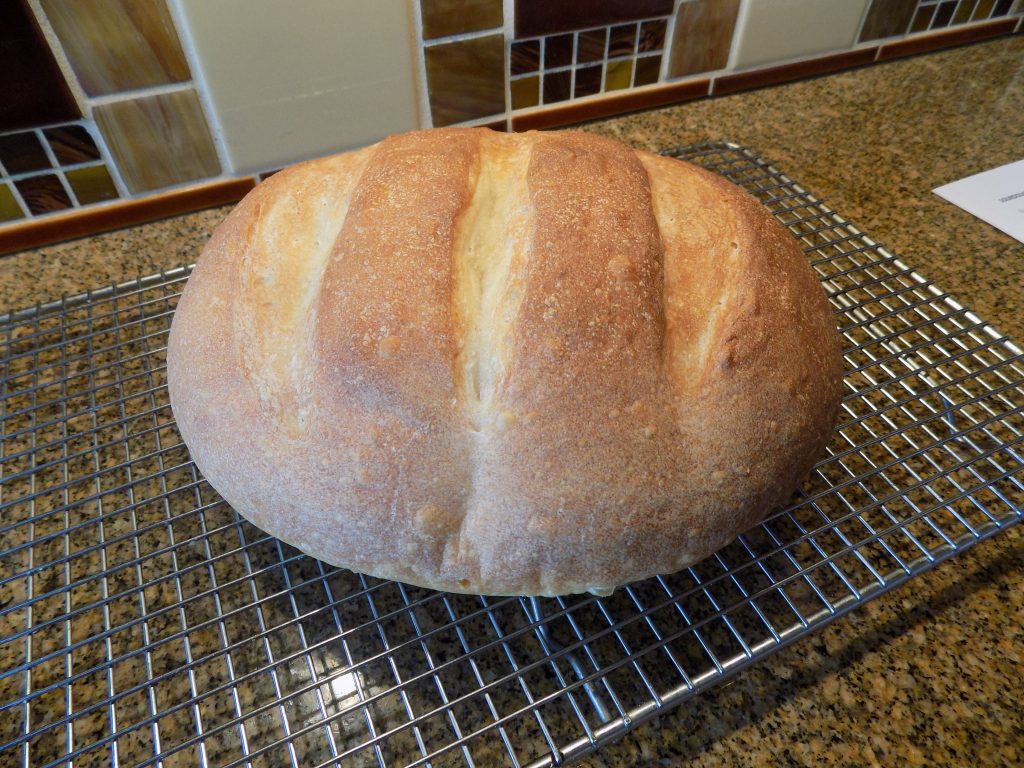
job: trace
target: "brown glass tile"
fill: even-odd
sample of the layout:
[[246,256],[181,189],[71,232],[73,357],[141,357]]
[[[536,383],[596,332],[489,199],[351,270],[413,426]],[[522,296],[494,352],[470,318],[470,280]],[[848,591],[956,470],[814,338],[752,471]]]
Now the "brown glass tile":
[[783,65],[729,75],[723,75],[715,78],[712,90],[713,95],[724,95],[826,74],[873,63],[878,49],[872,47]]
[[45,135],[56,158],[63,165],[67,165],[98,160],[102,157],[95,143],[86,128],[80,125],[69,125],[43,130]]
[[505,112],[504,42],[501,34],[471,39],[431,46],[424,48],[426,63],[429,97],[434,126],[443,126]]
[[12,175],[51,168],[51,163],[35,133],[28,131],[19,133],[0,135],[0,162],[8,174]]
[[703,79],[639,90],[628,90],[593,99],[570,103],[513,116],[512,121],[513,130],[518,131],[562,127],[586,121],[689,101],[708,96],[709,80]]
[[955,46],[1013,33],[1018,21],[1014,18],[1005,18],[980,24],[950,28],[945,30],[895,41],[882,45],[877,60],[882,61]]
[[530,40],[528,41],[516,41],[512,43],[510,57],[510,71],[512,75],[529,73],[538,71],[540,67],[540,40]]
[[653,21],[643,22],[640,27],[640,32],[638,46],[638,52],[640,53],[663,50],[667,22],[663,19]]
[[0,132],[14,131],[46,124],[69,121],[81,117],[80,112],[50,49],[27,3],[16,0],[0,0]]
[[24,215],[21,208],[7,184],[0,183],[0,222],[15,220],[23,217]]
[[186,90],[98,105],[93,110],[94,117],[126,185],[131,192],[136,193],[218,175],[221,169],[196,91]]
[[54,174],[46,174],[24,178],[15,182],[17,189],[32,215],[39,215],[70,208],[72,204],[59,178]]
[[605,57],[607,36],[607,28],[584,31],[578,34],[577,47],[577,63],[586,63],[598,61],[603,61]]
[[85,205],[115,199],[119,197],[116,187],[106,167],[102,165],[87,167],[66,171],[65,176],[79,205]]
[[42,5],[85,92],[91,96],[189,80],[191,75],[169,12],[163,0],[41,0]]
[[972,21],[986,20],[990,16],[995,4],[995,0],[979,0],[972,15]]
[[1014,0],[997,0],[997,1],[991,15],[994,18],[1005,16],[1010,10]]
[[934,15],[936,6],[922,6],[917,11],[911,24],[909,33],[916,33],[922,31],[927,30]]
[[976,0],[960,0],[953,17],[952,22],[953,25],[964,23],[970,20],[971,14],[976,4]]
[[544,65],[546,69],[568,66],[572,63],[573,49],[573,37],[570,33],[546,38],[544,42]]
[[871,5],[865,18],[858,38],[858,42],[890,37],[903,34],[907,31],[917,6],[917,0],[872,0]]
[[633,68],[633,60],[622,60],[624,61],[609,62],[606,64],[605,79],[605,91],[611,91],[618,90],[630,87]]
[[574,97],[579,98],[596,94],[601,92],[602,64],[586,66],[576,68],[575,75]]
[[671,78],[724,68],[727,63],[739,7],[739,0],[697,0],[680,5],[676,15],[674,36],[671,45],[668,75]]
[[536,106],[539,102],[540,80],[539,75],[532,75],[527,77],[513,80],[510,81],[510,87],[511,103],[512,109],[521,109]]
[[662,55],[655,55],[653,56],[643,56],[636,59],[634,79],[634,86],[650,85],[658,81],[660,74]]
[[119,201],[107,205],[73,210],[36,220],[28,220],[0,228],[0,254],[7,253],[111,230],[158,219],[236,202],[256,185],[253,176],[224,180],[146,196],[140,199]]
[[650,18],[672,14],[673,0],[573,0],[566,2],[547,0],[515,0],[515,37],[531,37]]
[[571,71],[560,71],[558,72],[545,72],[543,79],[543,99],[545,104],[549,104],[569,99],[571,92]]
[[632,24],[614,27],[610,30],[609,39],[608,58],[613,58],[633,55],[636,42],[636,25]]
[[932,29],[944,28],[949,25],[957,4],[957,0],[947,0],[938,6],[932,24]]
[[494,28],[502,26],[502,0],[420,0],[424,39],[429,39]]

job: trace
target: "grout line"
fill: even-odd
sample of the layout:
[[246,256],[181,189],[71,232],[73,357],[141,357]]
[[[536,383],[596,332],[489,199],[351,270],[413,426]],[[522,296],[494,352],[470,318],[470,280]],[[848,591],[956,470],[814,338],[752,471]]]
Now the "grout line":
[[545,77],[544,73],[547,71],[545,67],[546,47],[546,38],[543,37],[539,39],[538,86],[538,99],[537,106],[544,104],[544,83]]
[[730,43],[730,49],[724,69],[724,71],[730,73],[736,70],[739,54],[740,42],[744,35],[748,21],[749,0],[741,0],[733,30],[732,37]]
[[414,65],[416,72],[417,88],[419,92],[419,123],[422,128],[433,128],[432,110],[429,96],[429,86],[427,78],[425,55],[425,47],[422,42],[423,33],[422,18],[420,3],[415,0],[411,0],[407,4],[407,12],[411,9],[412,31],[415,38],[415,57]]
[[513,12],[514,0],[503,0],[502,7],[504,64],[503,73],[503,90],[505,109],[504,115],[506,133],[511,132],[511,115],[512,111],[511,90],[512,40],[513,34],[510,28],[510,19]]
[[207,84],[206,75],[202,66],[202,60],[198,53],[189,20],[180,0],[167,0],[167,6],[177,31],[177,36],[189,65],[193,81],[221,167],[221,175],[236,172],[231,162],[226,140]]
[[[501,33],[503,36],[505,31],[504,27],[495,27],[487,29],[461,33],[427,40],[423,40],[423,47],[428,48],[449,43],[475,39]],[[419,30],[422,36],[422,25]]]
[[659,72],[658,82],[663,83],[668,81],[671,55],[674,43],[675,28],[680,2],[678,0],[674,5],[672,14],[667,19],[665,37],[662,46],[662,60]]
[[196,89],[193,80],[171,83],[130,90],[88,98],[90,108],[126,101]]
[[577,71],[578,42],[579,32],[572,32],[572,48],[570,65],[571,69],[570,74],[570,82],[569,93],[567,101],[575,100],[576,69]]
[[632,54],[632,64],[629,87],[631,89],[635,87],[638,58],[639,58],[639,49],[641,29],[641,21],[636,21],[634,31],[634,42]]
[[70,171],[102,166],[105,165],[102,158],[95,160],[90,160],[64,165],[55,165],[53,168],[22,172],[12,175],[5,175],[2,180],[17,181],[36,176],[43,175],[51,171],[59,169],[63,171]]
[[[69,183],[63,174],[61,166],[47,139],[43,134],[42,130],[37,128],[33,130],[37,139],[41,145],[51,164],[49,172],[57,176],[65,190],[71,204],[72,209],[81,207]],[[46,175],[46,172],[36,173],[37,176]]]
[[131,198],[132,196],[122,176],[120,168],[115,162],[104,137],[101,130],[94,120],[88,120],[89,125],[84,126],[89,133],[101,154],[101,158],[105,161],[109,173],[119,194],[123,198]]

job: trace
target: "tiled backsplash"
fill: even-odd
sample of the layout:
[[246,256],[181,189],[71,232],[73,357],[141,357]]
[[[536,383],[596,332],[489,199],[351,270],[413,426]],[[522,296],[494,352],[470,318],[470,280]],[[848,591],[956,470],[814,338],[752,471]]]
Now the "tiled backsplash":
[[[578,0],[562,3],[545,0],[307,0],[299,5],[263,0],[3,0],[0,47],[27,76],[0,81],[0,253],[3,231],[37,219],[55,224],[46,239],[59,238],[60,211],[91,206],[130,206],[134,199],[173,189],[179,209],[190,188],[245,189],[231,179],[246,179],[289,163],[370,143],[390,133],[421,126],[488,125],[502,130],[554,126],[633,109],[746,89],[1021,30],[1024,0]],[[35,92],[16,91],[17,83],[32,80]]]

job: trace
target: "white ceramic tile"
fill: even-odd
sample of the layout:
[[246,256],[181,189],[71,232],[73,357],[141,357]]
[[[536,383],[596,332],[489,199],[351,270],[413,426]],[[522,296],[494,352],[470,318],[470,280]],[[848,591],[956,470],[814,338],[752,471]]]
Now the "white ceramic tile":
[[177,0],[186,29],[182,30],[194,54],[198,85],[204,89],[232,171],[252,172],[371,143],[389,134],[417,127],[415,75],[406,2],[395,0],[369,3],[358,0],[304,0],[294,3],[277,0]]
[[847,49],[854,43],[868,0],[747,0],[741,16],[733,66],[738,69]]

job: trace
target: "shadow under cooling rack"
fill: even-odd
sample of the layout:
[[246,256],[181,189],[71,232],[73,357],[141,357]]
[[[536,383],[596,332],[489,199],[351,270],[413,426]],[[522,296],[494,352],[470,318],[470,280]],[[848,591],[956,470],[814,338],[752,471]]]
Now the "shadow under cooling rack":
[[668,152],[706,167],[749,189],[799,238],[832,303],[846,343],[846,397],[830,450],[792,504],[694,568],[621,588],[611,596],[536,600],[443,594],[331,568],[277,541],[238,517],[198,474],[175,428],[166,393],[165,344],[172,312],[190,270],[186,267],[0,317],[0,583],[0,710],[0,763],[55,767],[71,759],[128,765],[453,765],[549,765],[582,755],[596,746],[1021,518],[1024,495],[1024,365],[1020,349],[762,159],[735,145],[718,142]]

